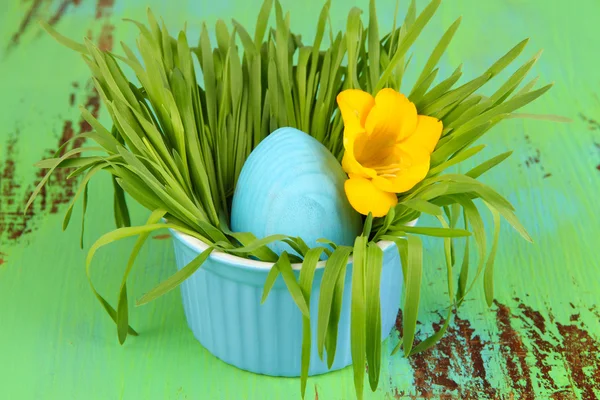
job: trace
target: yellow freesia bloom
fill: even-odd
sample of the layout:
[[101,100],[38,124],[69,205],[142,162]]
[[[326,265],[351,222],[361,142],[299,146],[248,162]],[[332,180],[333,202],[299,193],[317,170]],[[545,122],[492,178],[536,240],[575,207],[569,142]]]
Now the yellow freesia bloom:
[[342,165],[349,177],[345,184],[345,191],[349,201],[355,210],[364,215],[371,212],[374,217],[384,216],[398,201],[396,194],[408,191],[426,177],[430,167],[430,157],[441,135],[443,123],[435,118],[417,114],[416,106],[403,95],[392,89],[386,88],[378,92],[375,98],[367,92],[353,89],[341,92],[336,98],[345,125],[343,142],[345,150]]

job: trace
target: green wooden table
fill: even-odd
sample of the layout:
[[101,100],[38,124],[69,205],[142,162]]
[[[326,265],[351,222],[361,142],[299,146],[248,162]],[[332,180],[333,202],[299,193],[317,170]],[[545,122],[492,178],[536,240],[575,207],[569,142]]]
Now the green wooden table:
[[[387,356],[399,339],[396,330],[385,343],[380,388],[365,398],[591,398],[600,397],[600,239],[600,219],[598,208],[600,173],[600,80],[597,36],[600,5],[597,1],[504,0],[496,1],[445,1],[421,40],[413,62],[422,63],[442,31],[460,14],[464,21],[442,65],[449,70],[463,61],[466,78],[472,77],[522,38],[532,37],[524,58],[543,47],[546,52],[534,70],[545,81],[557,82],[550,93],[527,108],[524,112],[563,115],[574,120],[569,124],[517,119],[507,121],[495,128],[484,141],[490,145],[473,163],[510,149],[516,150],[504,167],[484,177],[518,207],[518,214],[534,238],[534,246],[523,241],[505,225],[502,230],[501,247],[496,264],[496,299],[494,306],[487,310],[479,288],[461,308],[444,340],[433,350],[410,359]],[[120,40],[133,42],[135,28],[120,18],[143,19],[147,4],[164,19],[172,34],[187,22],[188,38],[199,34],[202,19],[212,27],[217,19],[237,18],[243,25],[253,26],[259,4],[254,0],[189,1],[131,0],[6,0],[0,2],[0,241],[0,399],[284,399],[300,397],[299,380],[259,376],[238,370],[216,359],[196,341],[186,324],[178,290],[132,313],[132,324],[142,334],[120,347],[113,324],[98,305],[87,285],[84,269],[85,251],[78,248],[80,204],[69,229],[61,234],[61,217],[77,185],[58,172],[25,215],[22,208],[41,175],[31,164],[50,154],[72,135],[90,129],[79,116],[77,106],[82,104],[107,123],[107,116],[91,86],[87,70],[79,56],[58,46],[35,23],[42,18],[70,37],[89,36],[104,49],[116,48]],[[422,339],[440,325],[446,301],[441,243],[433,239],[426,241],[426,268],[418,335]],[[138,296],[175,271],[169,236],[155,235],[151,244],[143,249],[130,288]],[[108,175],[91,186],[84,249],[113,226]],[[113,302],[131,242],[122,242],[101,250],[94,262],[94,279]],[[354,399],[351,368],[309,380],[308,399]],[[293,14],[292,26],[309,38],[321,0],[299,1],[287,0],[282,3]],[[334,1],[332,23],[341,28],[351,5],[368,6],[367,0]],[[394,0],[378,2],[381,26],[391,28]],[[133,222],[142,223],[148,212],[133,206]]]

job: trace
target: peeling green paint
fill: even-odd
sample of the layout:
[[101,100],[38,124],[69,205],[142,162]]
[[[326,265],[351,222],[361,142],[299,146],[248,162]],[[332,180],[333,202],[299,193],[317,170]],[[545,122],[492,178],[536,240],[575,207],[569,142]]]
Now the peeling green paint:
[[[600,86],[594,40],[600,4],[591,0],[577,1],[577,7],[557,1],[519,0],[488,2],[472,0],[443,3],[434,23],[417,45],[422,46],[412,62],[424,62],[433,44],[426,39],[435,38],[460,14],[464,19],[442,67],[449,69],[463,62],[466,79],[524,37],[532,37],[528,57],[539,47],[546,51],[534,70],[543,80],[557,82],[549,94],[527,108],[529,113],[558,114],[574,119],[569,125],[527,120],[510,120],[498,126],[486,139],[488,148],[472,160],[473,164],[512,148],[516,152],[503,166],[483,178],[511,200],[536,243],[530,246],[504,225],[496,263],[497,303],[487,310],[479,287],[465,302],[444,340],[434,350],[410,359],[388,355],[398,342],[397,331],[384,345],[380,390],[365,397],[374,399],[415,398],[600,398],[600,257],[597,252],[600,223],[596,199],[600,182],[600,102],[595,88]],[[89,81],[88,72],[78,56],[54,43],[34,22],[40,17],[54,24],[58,30],[73,38],[87,35],[108,50],[121,40],[131,42],[135,29],[120,18],[142,18],[148,4],[173,33],[186,22],[191,38],[200,31],[201,22],[234,17],[246,26],[255,22],[257,1],[177,2],[177,6],[158,0],[13,0],[0,3],[0,278],[0,398],[149,398],[166,399],[207,398],[255,399],[300,397],[298,380],[259,376],[235,369],[217,360],[199,345],[187,327],[177,291],[154,303],[132,310],[132,323],[142,335],[119,347],[112,323],[97,305],[85,281],[84,252],[78,249],[79,205],[67,232],[60,233],[62,213],[74,190],[64,174],[56,176],[28,214],[22,215],[22,206],[41,175],[31,164],[52,152],[70,135],[89,128],[82,123],[76,106],[83,104],[106,121]],[[440,323],[445,305],[441,241],[426,240],[426,265],[418,337],[424,338]],[[130,287],[138,296],[174,271],[175,266],[170,241],[160,236],[142,251]],[[112,227],[108,177],[90,186],[90,199],[85,246]],[[354,399],[351,368],[309,379],[308,397],[323,399]],[[100,252],[93,268],[100,289],[115,288],[131,244],[125,241]],[[302,29],[303,22],[311,21],[319,0],[300,1],[281,1],[292,14],[292,22],[309,40],[312,34]],[[332,24],[342,26],[350,6],[368,7],[367,0],[334,1]],[[133,222],[142,223],[147,213],[139,207],[133,207]],[[380,12],[382,26],[392,26],[392,13]],[[393,10],[395,1],[378,1],[379,10]]]

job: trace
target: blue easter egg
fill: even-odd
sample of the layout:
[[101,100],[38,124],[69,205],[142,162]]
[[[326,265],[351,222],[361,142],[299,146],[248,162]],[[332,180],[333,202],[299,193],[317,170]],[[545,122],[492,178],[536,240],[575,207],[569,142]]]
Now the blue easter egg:
[[[326,238],[340,245],[352,246],[356,237],[362,231],[362,218],[350,205],[344,192],[344,182],[347,178],[340,164],[327,148],[311,136],[294,128],[287,127],[278,129],[261,142],[251,153],[243,166],[236,186],[232,204],[231,217],[231,229],[236,232],[252,232],[258,239],[274,234],[283,234],[295,237],[301,237],[309,247],[316,247],[318,238]],[[269,246],[278,254],[285,250],[291,252],[290,246],[277,242]]]

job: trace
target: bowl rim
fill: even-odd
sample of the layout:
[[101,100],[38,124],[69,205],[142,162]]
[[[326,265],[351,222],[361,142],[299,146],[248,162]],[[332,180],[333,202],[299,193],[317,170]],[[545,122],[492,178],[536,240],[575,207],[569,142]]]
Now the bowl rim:
[[[230,254],[220,251],[214,251],[210,254],[209,258],[237,268],[244,269],[266,271],[270,270],[274,264],[273,262],[268,262],[248,259]],[[200,253],[207,249],[209,245],[196,238],[181,232],[175,229],[169,228],[169,230],[174,237],[191,249]],[[384,251],[394,243],[391,241],[381,241],[376,244]],[[293,270],[301,271],[302,263],[292,263],[291,265]],[[326,260],[318,261],[316,268],[320,269],[325,267]],[[407,223],[406,226],[415,226],[418,220],[418,218]],[[352,255],[348,260],[349,263],[352,262]]]

